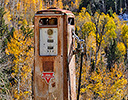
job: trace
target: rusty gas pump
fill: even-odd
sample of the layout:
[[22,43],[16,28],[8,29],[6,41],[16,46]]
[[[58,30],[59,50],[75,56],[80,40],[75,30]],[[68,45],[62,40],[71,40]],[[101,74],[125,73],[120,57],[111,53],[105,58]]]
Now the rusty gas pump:
[[53,8],[49,8],[49,9],[38,11],[35,15],[35,36],[34,34],[35,40],[35,51],[34,70],[34,82],[33,86],[34,92],[34,99],[37,100],[76,100],[76,85],[75,66],[75,57],[73,54],[74,45],[74,41],[72,31],[74,31],[75,27],[74,22],[74,15],[71,11]]

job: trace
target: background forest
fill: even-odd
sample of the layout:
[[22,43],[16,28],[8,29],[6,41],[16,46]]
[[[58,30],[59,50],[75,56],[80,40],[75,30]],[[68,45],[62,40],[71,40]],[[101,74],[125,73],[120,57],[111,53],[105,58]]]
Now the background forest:
[[[82,80],[80,92],[80,99],[83,100],[127,100],[128,98],[128,37],[128,27],[127,23],[128,15],[128,0],[70,0],[72,1],[66,0],[49,0],[51,1],[45,0],[0,0],[0,100],[32,100],[32,73],[33,69],[34,49],[34,33],[33,29],[34,25],[34,17],[35,13],[39,10],[49,8],[47,7],[52,6],[63,9],[62,8],[70,10],[74,13],[76,17],[75,16],[76,33],[80,38],[85,40],[84,51],[85,51],[84,56],[83,63],[82,76]],[[76,56],[76,66],[77,84],[78,82],[80,62],[80,52]]]

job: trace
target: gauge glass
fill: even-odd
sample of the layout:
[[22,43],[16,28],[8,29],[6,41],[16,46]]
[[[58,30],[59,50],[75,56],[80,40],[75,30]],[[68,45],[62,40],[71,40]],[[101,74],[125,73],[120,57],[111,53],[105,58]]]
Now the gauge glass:
[[48,29],[47,33],[48,35],[52,35],[53,34],[53,30],[52,29]]

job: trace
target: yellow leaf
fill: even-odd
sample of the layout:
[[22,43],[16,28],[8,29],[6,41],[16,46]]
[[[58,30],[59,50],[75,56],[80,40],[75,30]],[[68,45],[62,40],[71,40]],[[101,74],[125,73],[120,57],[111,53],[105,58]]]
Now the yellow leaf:
[[24,94],[28,94],[29,92],[30,91],[25,91]]

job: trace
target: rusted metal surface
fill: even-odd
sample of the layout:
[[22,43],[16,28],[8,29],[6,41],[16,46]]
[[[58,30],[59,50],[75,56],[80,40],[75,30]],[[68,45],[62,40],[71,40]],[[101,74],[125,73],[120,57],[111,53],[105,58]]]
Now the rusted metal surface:
[[[74,15],[70,11],[58,9],[50,9],[46,10],[38,11],[36,15],[35,16],[35,37],[34,35],[35,41],[35,54],[34,73],[34,86],[33,84],[34,92],[34,100],[71,100],[76,100],[76,87],[75,80],[76,82],[75,75],[75,58],[74,56],[69,54],[69,51],[71,51],[71,54],[73,49],[71,49],[73,39],[72,41],[71,29],[75,26],[73,25],[68,25],[68,17],[74,17]],[[58,32],[58,36],[57,37],[58,41],[57,50],[57,55],[51,56],[41,56],[40,53],[40,32],[40,28],[57,28]],[[57,25],[39,25],[39,20],[42,18],[47,18],[57,18]],[[42,72],[54,72],[54,79],[51,79],[48,85],[45,80],[41,78]],[[50,14],[48,13],[46,12],[50,12]],[[66,73],[70,72],[69,73],[69,74]],[[70,57],[70,62],[69,60]],[[46,15],[48,16],[45,16]]]
[[[70,14],[74,16],[72,12],[68,10],[64,10],[55,8],[51,8],[49,9],[45,9],[37,12],[36,14],[48,14],[46,15],[51,14],[53,15],[54,14],[61,14],[65,13],[66,14]],[[49,14],[49,12],[50,12],[50,13]]]
[[[68,75],[69,79],[69,84],[70,88],[69,86],[70,98],[72,100],[76,100],[76,82],[75,67],[75,55],[73,53],[74,48],[75,50],[74,46],[75,48],[74,44],[74,40],[75,41],[72,36],[72,28],[73,30],[75,26],[73,25],[68,25],[70,24],[67,25],[68,31],[68,37],[67,35],[68,42],[67,40],[68,44],[68,62],[69,66],[68,64],[69,70],[69,77]],[[68,16],[68,18],[70,17],[72,16]]]
[[43,61],[43,71],[48,72],[46,71],[54,72],[54,62],[52,61]]

